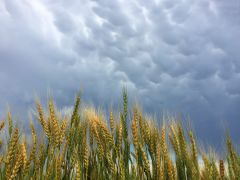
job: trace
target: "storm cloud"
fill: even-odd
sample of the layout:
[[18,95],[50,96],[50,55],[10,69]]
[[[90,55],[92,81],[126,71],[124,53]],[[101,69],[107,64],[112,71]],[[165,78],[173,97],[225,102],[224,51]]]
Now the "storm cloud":
[[240,133],[240,41],[240,0],[225,0],[166,0],[152,1],[138,0],[130,1],[118,0],[114,1],[108,0],[89,1],[85,0],[61,0],[57,1],[43,0],[32,1],[28,0],[17,1],[13,0],[1,0],[0,8],[0,117],[4,117],[7,103],[15,113],[22,117],[34,103],[35,94],[46,100],[48,89],[52,91],[59,107],[70,107],[76,93],[82,87],[85,99],[100,105],[117,102],[120,98],[122,86],[127,86],[131,98],[137,98],[145,109],[149,112],[157,112],[168,111],[188,115],[200,139],[206,140],[210,143],[220,142],[225,128],[229,128],[235,141],[239,141]]

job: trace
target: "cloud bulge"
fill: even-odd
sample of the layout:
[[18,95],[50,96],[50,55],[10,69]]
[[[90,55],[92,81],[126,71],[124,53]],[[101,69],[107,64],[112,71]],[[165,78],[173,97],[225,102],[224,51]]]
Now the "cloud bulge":
[[233,0],[228,1],[204,0],[200,1],[186,0],[170,1],[166,0],[152,1],[139,0],[129,1],[119,0],[115,1],[105,0],[93,1],[61,0],[57,1],[43,0],[32,1],[28,0],[19,1],[9,0],[2,0],[0,4],[0,92],[1,96],[0,105],[0,117],[4,117],[6,102],[10,105],[14,112],[26,113],[34,102],[34,95],[38,94],[41,98],[46,98],[47,90],[51,89],[60,107],[70,106],[77,90],[83,86],[85,97],[100,105],[117,101],[120,97],[121,87],[126,85],[130,94],[137,97],[147,111],[156,112],[166,110],[172,112],[181,112],[190,116],[196,131],[201,139],[205,139],[212,143],[218,140],[225,127],[231,128],[232,134],[236,141],[240,134],[238,130],[240,117],[239,109],[240,105],[240,43],[237,39],[240,35],[240,2]]

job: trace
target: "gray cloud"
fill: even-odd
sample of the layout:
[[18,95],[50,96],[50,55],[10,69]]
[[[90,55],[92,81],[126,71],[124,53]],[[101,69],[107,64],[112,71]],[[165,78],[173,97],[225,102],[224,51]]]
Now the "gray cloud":
[[9,0],[2,0],[0,4],[0,81],[1,85],[0,116],[4,116],[7,101],[12,108],[21,117],[33,104],[34,95],[37,94],[44,99],[46,99],[48,88],[52,91],[60,107],[70,106],[76,92],[82,86],[84,90],[84,97],[87,101],[91,100],[100,105],[117,102],[120,97],[121,86],[127,85],[130,95],[139,99],[147,111],[158,112],[167,110],[171,112],[180,112],[190,115],[199,137],[215,143],[226,126],[232,129],[232,133],[235,139],[240,135],[238,130],[240,115],[238,108],[240,104],[240,50],[240,44],[237,39],[240,35],[240,2],[235,0],[225,1],[208,0],[198,1],[187,0],[175,1],[145,1],[141,0],[131,1],[112,1],[108,0],[92,1],[67,1],[63,0],[54,2],[49,0],[27,1],[20,2]]

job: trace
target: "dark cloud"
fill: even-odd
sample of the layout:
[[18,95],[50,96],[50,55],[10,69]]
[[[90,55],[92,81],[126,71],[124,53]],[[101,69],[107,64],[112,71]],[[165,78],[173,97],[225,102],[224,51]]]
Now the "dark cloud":
[[9,0],[2,0],[0,4],[0,92],[1,96],[0,105],[0,116],[4,116],[7,101],[12,109],[22,117],[33,104],[35,93],[45,100],[50,89],[53,93],[59,106],[64,108],[71,106],[74,96],[78,89],[83,88],[85,101],[93,101],[100,106],[109,103],[116,103],[120,97],[121,87],[126,85],[133,99],[137,98],[149,112],[156,112],[169,111],[175,113],[180,112],[191,117],[196,130],[200,138],[216,144],[225,127],[231,128],[235,141],[240,135],[237,128],[240,115],[238,108],[240,104],[240,50],[240,44],[237,39],[240,35],[240,8],[239,1],[232,0],[228,1],[205,0],[201,1],[186,0],[170,1],[118,1],[103,0],[99,1],[68,1],[62,0],[54,2],[49,0],[37,1],[25,0],[21,2]]

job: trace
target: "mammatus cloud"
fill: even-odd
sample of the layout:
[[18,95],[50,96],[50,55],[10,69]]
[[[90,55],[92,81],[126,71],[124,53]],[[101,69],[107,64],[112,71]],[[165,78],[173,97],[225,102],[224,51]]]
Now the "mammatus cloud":
[[172,112],[181,112],[190,116],[197,132],[204,131],[200,138],[207,139],[210,143],[218,140],[225,126],[230,127],[235,139],[240,135],[238,130],[240,115],[238,109],[240,105],[240,43],[236,40],[240,35],[240,2],[236,0],[225,1],[209,0],[196,1],[190,0],[173,0],[150,1],[136,0],[131,2],[122,0],[114,1],[107,0],[93,1],[62,0],[58,1],[40,0],[33,1],[27,0],[20,1],[4,0],[0,2],[0,92],[1,96],[0,107],[1,118],[5,111],[5,106],[8,101],[14,111],[19,113],[24,112],[33,104],[35,93],[46,99],[47,90],[51,89],[58,103],[62,107],[68,106],[72,103],[74,95],[79,88],[83,87],[84,95],[100,105],[115,102],[119,98],[122,85],[127,86],[130,94],[137,98],[148,111],[158,112],[166,110]]

